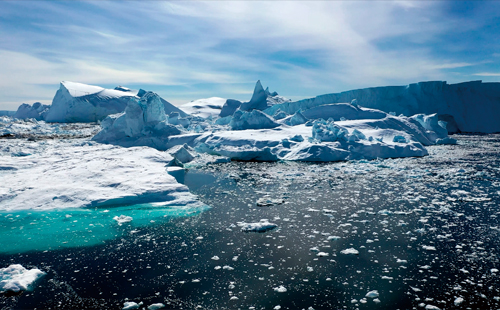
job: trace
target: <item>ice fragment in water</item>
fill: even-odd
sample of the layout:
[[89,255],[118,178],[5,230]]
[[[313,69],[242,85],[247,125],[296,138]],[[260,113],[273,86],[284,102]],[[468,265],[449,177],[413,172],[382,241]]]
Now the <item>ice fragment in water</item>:
[[347,248],[349,249],[345,249],[341,251],[342,254],[349,255],[358,255],[359,253],[359,251],[353,248]]
[[365,297],[370,298],[375,298],[379,297],[379,294],[377,290],[371,290],[373,291],[369,291],[365,296]]
[[0,292],[12,291],[16,292],[29,290],[32,285],[36,280],[46,274],[39,269],[35,268],[29,270],[25,268],[19,264],[14,264],[4,268],[0,268]]
[[122,225],[124,223],[130,222],[134,219],[132,217],[123,215],[119,215],[121,216],[117,216],[113,217],[114,220],[118,222],[119,225]]
[[279,293],[283,293],[288,291],[287,290],[282,284],[281,286],[273,288],[273,290]]
[[153,303],[155,304],[151,304],[149,307],[148,305],[148,310],[154,310],[161,309],[165,307],[165,305],[161,303]]
[[276,228],[277,226],[276,224],[272,223],[270,223],[267,219],[263,219],[258,222],[252,223],[238,223],[239,226],[241,226],[242,231],[247,232],[257,232],[262,233]]

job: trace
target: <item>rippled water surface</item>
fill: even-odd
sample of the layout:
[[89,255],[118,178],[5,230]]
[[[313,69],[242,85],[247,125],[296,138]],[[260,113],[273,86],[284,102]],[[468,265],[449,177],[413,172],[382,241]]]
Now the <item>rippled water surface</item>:
[[[16,263],[44,270],[48,274],[38,282],[34,290],[17,296],[0,297],[1,309],[121,309],[125,301],[143,302],[142,309],[154,303],[162,303],[169,309],[444,309],[452,308],[493,309],[500,307],[499,217],[500,179],[499,135],[482,136],[456,136],[459,146],[430,146],[428,157],[319,164],[297,163],[229,163],[188,170],[183,181],[212,209],[189,216],[172,216],[146,224],[122,223],[118,236],[87,246],[64,247],[18,254],[0,254],[0,266]],[[259,222],[262,218],[276,224],[278,228],[262,233],[241,232],[240,223]],[[62,225],[61,235],[67,234]],[[15,233],[8,236],[16,241]]]

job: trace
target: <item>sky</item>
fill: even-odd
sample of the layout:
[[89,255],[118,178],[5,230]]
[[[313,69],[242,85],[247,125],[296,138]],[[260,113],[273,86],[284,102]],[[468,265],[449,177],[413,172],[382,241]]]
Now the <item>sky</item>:
[[73,81],[110,88],[120,85],[136,89],[141,88],[156,92],[168,101],[177,105],[197,99],[217,96],[248,101],[257,80],[283,96],[294,100],[353,89],[378,86],[404,85],[421,81],[442,80],[454,83],[472,80],[500,83],[500,1],[194,1],[86,1],[2,0],[0,6],[0,110],[16,110],[21,103],[39,102],[50,104],[61,81]]

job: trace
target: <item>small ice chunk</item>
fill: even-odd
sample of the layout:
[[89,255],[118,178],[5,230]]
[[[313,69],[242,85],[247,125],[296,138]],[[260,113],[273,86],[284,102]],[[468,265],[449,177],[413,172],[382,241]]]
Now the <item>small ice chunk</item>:
[[465,299],[461,297],[457,297],[459,298],[456,298],[454,302],[455,306],[459,306],[464,300]]
[[282,285],[281,285],[278,287],[273,288],[273,290],[279,293],[283,293],[287,292],[287,289]]
[[436,248],[434,246],[430,246],[424,245],[421,247],[425,250],[430,251],[436,251]]
[[25,268],[19,264],[14,264],[4,268],[0,268],[0,292],[12,291],[16,292],[29,290],[31,286],[34,282],[45,274],[45,273],[38,269],[34,268],[29,270]]
[[142,302],[138,304],[139,303],[133,302],[124,302],[124,306],[123,306],[122,310],[128,310],[139,309],[139,308],[142,304]]
[[117,216],[113,217],[113,221],[114,220],[118,222],[118,225],[122,225],[124,223],[130,222],[134,219],[132,217],[123,215],[119,215],[121,216]]
[[166,306],[162,303],[153,303],[155,304],[150,304],[152,305],[148,306],[148,310],[155,310],[164,308]]
[[428,304],[425,306],[425,309],[428,310],[442,310],[436,306]]
[[258,199],[256,204],[258,205],[256,206],[267,206],[278,205],[284,203],[284,200],[282,199],[273,199],[268,196],[264,196],[264,197]]
[[379,297],[379,293],[378,290],[371,290],[373,291],[369,291],[365,296],[365,297],[370,298],[375,298]]
[[359,251],[353,248],[347,248],[349,249],[345,249],[340,252],[341,254],[350,255],[358,255],[359,253]]
[[327,239],[327,240],[334,241],[338,240],[342,237],[338,236],[329,236]]
[[211,259],[216,261],[220,259],[218,256],[215,256],[211,257]]
[[273,223],[271,223],[266,219],[262,219],[258,222],[252,223],[238,223],[239,226],[241,226],[242,231],[247,232],[257,232],[262,233],[271,230],[276,229],[277,225]]
[[316,256],[321,257],[325,257],[329,256],[329,253],[324,252],[320,252],[316,254]]

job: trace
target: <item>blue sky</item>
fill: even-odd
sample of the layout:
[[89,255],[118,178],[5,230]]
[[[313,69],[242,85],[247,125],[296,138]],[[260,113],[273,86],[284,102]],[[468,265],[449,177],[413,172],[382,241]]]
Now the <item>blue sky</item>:
[[204,2],[188,1],[6,1],[0,2],[0,110],[14,110],[22,103],[50,103],[62,80],[112,87],[119,85],[155,91],[170,102],[177,104],[214,96],[244,100],[249,100],[255,83],[259,79],[273,91],[292,99],[307,98],[322,94],[374,86],[399,85],[428,80],[445,80],[450,83],[474,80],[500,82],[500,1],[208,1]]

